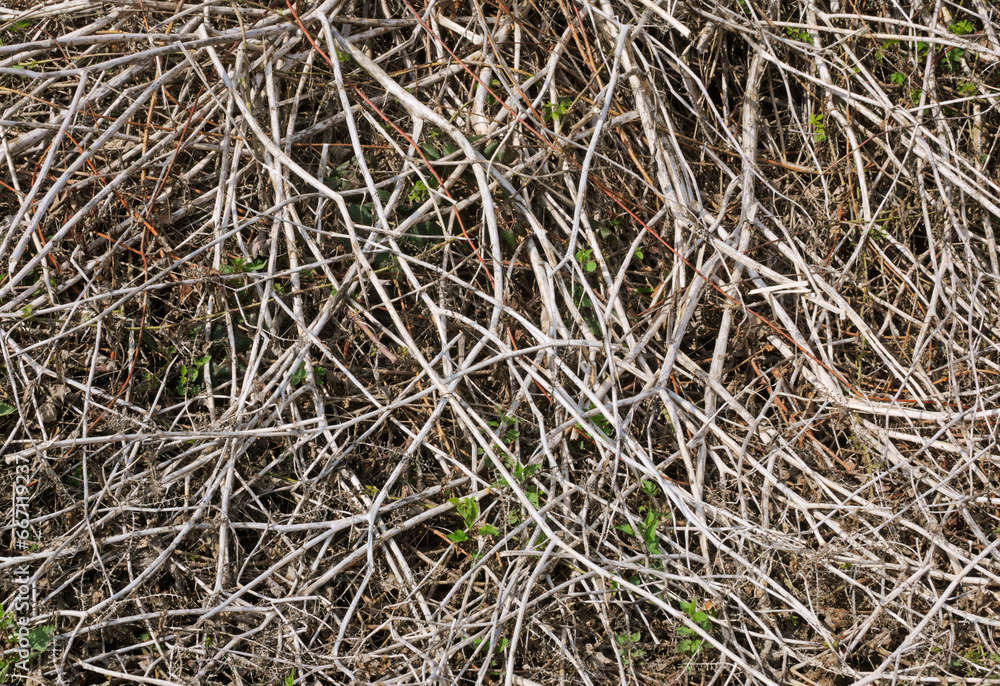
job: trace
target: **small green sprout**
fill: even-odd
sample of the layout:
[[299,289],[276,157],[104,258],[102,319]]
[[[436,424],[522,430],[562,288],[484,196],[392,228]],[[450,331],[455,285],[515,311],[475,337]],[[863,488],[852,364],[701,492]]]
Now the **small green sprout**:
[[824,115],[819,113],[813,113],[809,115],[809,123],[815,131],[814,138],[817,143],[825,142],[827,138],[824,121]]
[[[498,652],[505,652],[509,642],[506,637],[502,637],[495,645],[493,651],[494,654]],[[473,640],[473,646],[477,648],[484,643],[484,639],[478,638]],[[491,659],[491,666],[497,667],[497,659]]]
[[[689,602],[680,601],[680,607],[697,626],[707,633],[711,628],[710,616],[706,613],[697,609],[697,598]],[[685,638],[678,643],[677,652],[693,657],[701,651],[704,640],[693,638]],[[695,630],[685,626],[680,626],[676,632],[679,636],[693,637],[698,635]]]
[[802,30],[792,27],[786,27],[786,33],[792,38],[801,42],[807,43],[811,45],[813,44],[813,39],[807,30]]
[[204,375],[209,371],[201,371],[211,362],[211,357],[207,355],[203,357],[195,359],[192,365],[181,365],[180,374],[176,388],[178,395],[197,394],[204,388],[204,383],[196,383],[200,373],[204,382]]
[[449,502],[455,506],[456,510],[463,519],[464,529],[454,531],[446,537],[454,543],[460,543],[468,540],[468,536],[467,531],[473,526],[479,515],[479,507],[477,501],[472,496],[461,499],[455,497],[449,498]]
[[657,531],[658,525],[663,515],[655,510],[648,510],[642,523],[640,532],[638,535],[631,525],[626,523],[615,527],[618,530],[633,538],[641,538],[646,544],[651,554],[661,554],[663,550],[659,547]]
[[969,20],[962,20],[951,24],[947,29],[954,34],[960,36],[972,33],[976,30]]
[[950,71],[955,71],[959,69],[961,65],[961,61],[964,55],[964,50],[957,48],[948,48],[945,53],[946,63]]
[[293,374],[290,381],[291,385],[295,386],[303,382],[307,379],[308,374],[305,363],[303,361],[298,368]]
[[573,103],[567,99],[557,102],[549,102],[544,105],[545,114],[544,115],[545,120],[551,122],[560,117],[568,113]]
[[219,274],[227,275],[248,272],[254,272],[263,269],[266,263],[262,260],[249,261],[244,258],[238,257],[230,259],[229,264],[220,266]]
[[414,185],[408,197],[409,201],[412,203],[422,203],[429,198],[429,190],[423,181],[418,180]]
[[625,654],[623,661],[626,665],[630,664],[634,661],[641,658],[645,655],[645,651],[634,647],[641,639],[640,631],[632,633],[622,633],[616,635],[616,641],[619,647]]
[[576,259],[584,270],[587,272],[592,272],[596,270],[598,264],[592,258],[593,249],[588,248],[580,248],[575,255]]

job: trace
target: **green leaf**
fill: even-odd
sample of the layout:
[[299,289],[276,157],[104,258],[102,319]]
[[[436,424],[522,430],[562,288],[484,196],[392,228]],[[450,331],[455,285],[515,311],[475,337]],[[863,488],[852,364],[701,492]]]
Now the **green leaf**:
[[12,414],[16,411],[15,407],[2,402],[0,402],[0,417],[6,416]]
[[632,527],[628,524],[624,524],[614,527],[618,530],[624,533],[629,536],[633,537],[637,537]]
[[963,21],[955,22],[948,27],[949,31],[960,36],[975,32],[974,26],[967,20],[961,20]]
[[308,373],[304,362],[302,362],[299,367],[296,371],[292,376],[290,382],[293,386],[301,383],[307,379]]
[[652,550],[658,550],[657,539],[657,528],[660,518],[660,513],[650,510],[647,514],[643,523],[643,539]]
[[470,528],[475,522],[479,514],[479,509],[478,504],[474,498],[470,496],[461,500],[455,497],[449,498],[448,502],[455,506],[456,510],[462,517],[465,524],[466,528]]
[[51,642],[54,635],[54,625],[45,625],[32,628],[29,632],[28,637],[32,652],[39,653],[44,652]]
[[978,90],[977,86],[973,82],[963,81],[958,84],[957,88],[959,92],[965,95],[971,96],[976,94]]
[[498,529],[491,525],[487,524],[483,524],[479,529],[479,533],[482,535],[492,536],[496,536],[500,533]]
[[679,642],[677,652],[691,656],[695,655],[701,650],[702,640],[695,640],[687,639]]
[[895,72],[890,76],[890,80],[894,83],[898,85],[902,85],[906,80],[906,76],[900,72]]
[[446,537],[455,544],[467,541],[468,537],[467,533],[463,530],[456,530]]

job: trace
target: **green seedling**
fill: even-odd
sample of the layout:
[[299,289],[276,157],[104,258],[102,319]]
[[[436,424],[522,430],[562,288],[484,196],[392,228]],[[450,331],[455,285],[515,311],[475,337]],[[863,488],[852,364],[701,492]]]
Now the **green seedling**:
[[[697,609],[697,598],[689,602],[680,601],[680,607],[697,626],[707,633],[711,628],[710,615]],[[695,638],[684,638],[678,643],[677,652],[692,657],[696,655],[701,651],[704,640]],[[681,626],[675,631],[679,636],[690,637],[697,637],[697,632],[689,627]]]
[[882,61],[885,59],[886,55],[885,49],[895,46],[899,44],[899,40],[887,40],[876,46],[875,59],[878,61]]
[[[493,92],[500,93],[502,88],[501,82],[497,79],[491,79],[490,86]],[[488,105],[493,106],[497,104],[497,100],[492,93],[486,95],[486,101]]]
[[[176,387],[178,395],[195,395],[205,388],[205,376],[208,372],[207,367],[211,361],[211,357],[207,355],[197,359],[190,365],[181,365],[180,374]],[[200,374],[202,380],[200,384],[196,382]]]
[[13,414],[16,410],[15,407],[2,402],[0,402],[0,417],[1,417]]
[[[308,374],[305,363],[303,361],[292,376],[290,382],[292,386],[296,386],[302,383],[308,378]],[[314,368],[314,375],[318,380],[326,377],[326,371],[322,366],[316,365]]]
[[523,483],[532,477],[539,468],[538,464],[525,466],[520,464],[520,462],[514,459],[510,459],[507,463],[507,466],[518,483]]
[[[488,425],[493,428],[496,433],[504,444],[508,445],[518,440],[520,434],[515,425],[517,419],[501,415],[499,420],[492,420],[488,422]],[[498,451],[498,446],[492,443],[491,447],[495,453]],[[478,454],[484,454],[484,449],[478,448]]]
[[513,424],[515,420],[512,418],[503,416],[500,421],[492,420],[488,422],[489,426],[493,427],[498,435],[504,443],[511,443],[519,439],[520,434]]
[[285,676],[284,680],[285,686],[293,686],[295,679],[295,672],[294,667],[289,674]]
[[945,63],[950,71],[957,71],[961,66],[961,61],[964,55],[964,50],[957,48],[947,48],[945,54]]
[[422,203],[429,199],[429,190],[423,181],[418,180],[414,185],[408,197],[409,201],[412,203]]
[[591,299],[587,296],[584,288],[577,284],[573,284],[571,293],[576,306],[581,309],[581,314],[584,321],[591,330],[595,337],[602,337],[600,325],[596,316],[594,316],[594,309]]
[[647,480],[642,480],[640,483],[640,487],[643,493],[651,498],[658,492],[658,488],[657,484],[651,481]]
[[897,71],[890,75],[890,79],[894,84],[899,85],[904,84],[906,80],[906,76],[902,73]]
[[[600,430],[604,434],[609,437],[612,435],[612,428],[610,420],[601,413],[596,413],[591,416],[590,419],[594,426]],[[585,430],[583,426],[577,424],[575,428],[591,438],[591,434]],[[588,413],[596,408],[593,403],[589,403],[587,409]]]
[[645,655],[645,651],[634,646],[641,640],[641,635],[639,631],[633,633],[622,633],[616,635],[616,641],[620,649],[624,654],[623,659],[623,663],[627,665],[641,658]]
[[449,498],[449,502],[455,506],[456,510],[463,519],[464,529],[454,531],[447,537],[454,543],[461,543],[469,539],[467,531],[473,526],[479,515],[479,507],[477,501],[472,496],[461,499],[455,497]]
[[633,538],[641,538],[646,544],[651,554],[661,554],[662,552],[658,543],[658,536],[657,531],[658,525],[663,515],[651,509],[647,511],[638,535],[631,525],[626,523],[615,527],[618,530]]
[[796,40],[807,43],[811,45],[813,44],[813,38],[807,31],[798,29],[793,27],[786,27],[786,31],[787,35]]
[[240,257],[235,257],[230,259],[229,264],[221,266],[219,273],[225,275],[251,272],[255,272],[264,268],[266,263],[262,260],[249,261]]
[[809,115],[809,123],[815,131],[814,138],[817,143],[821,143],[827,141],[827,136],[825,130],[824,119],[824,115],[819,113],[813,113]]
[[951,24],[947,29],[954,34],[960,36],[972,33],[976,30],[969,20],[962,20]]
[[957,88],[960,93],[967,96],[972,96],[977,94],[978,90],[977,86],[973,83],[968,81],[963,81],[958,83]]
[[961,671],[968,676],[973,676],[984,671],[995,670],[1000,663],[1000,655],[989,652],[984,646],[978,645],[963,651],[960,655],[961,659],[955,660],[950,664],[951,668],[957,671]]
[[606,224],[602,225],[598,228],[598,234],[602,239],[606,239],[613,235],[617,235],[617,233],[620,229],[621,217],[616,217],[609,220]]
[[557,102],[549,102],[544,105],[545,114],[544,115],[545,120],[552,123],[557,117],[561,117],[568,113],[572,105],[572,101],[567,99]]
[[575,255],[576,259],[585,272],[591,272],[595,271],[597,267],[597,262],[592,258],[593,249],[587,248],[580,248]]
[[[507,638],[503,637],[495,644],[491,654],[501,653],[506,651],[506,648],[509,642]],[[477,648],[485,641],[481,638],[473,639],[473,646]],[[491,661],[491,666],[495,667],[499,666],[497,661],[494,657]]]

